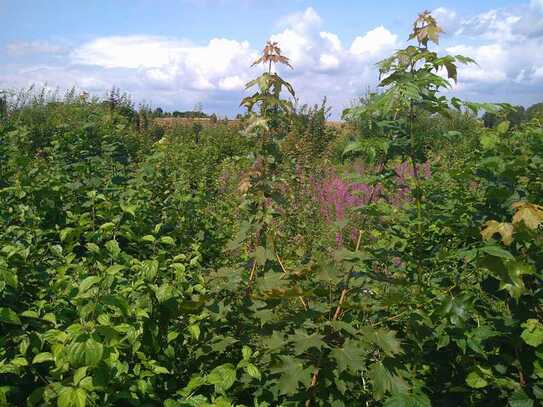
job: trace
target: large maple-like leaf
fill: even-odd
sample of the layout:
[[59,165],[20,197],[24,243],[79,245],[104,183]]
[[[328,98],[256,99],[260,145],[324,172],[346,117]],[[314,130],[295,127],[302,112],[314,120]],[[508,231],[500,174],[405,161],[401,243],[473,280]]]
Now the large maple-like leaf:
[[484,240],[490,240],[494,234],[498,233],[501,237],[501,241],[506,245],[510,245],[512,242],[513,229],[513,225],[509,223],[505,222],[501,223],[494,220],[491,220],[485,223],[485,228],[480,232]]
[[526,202],[517,202],[512,205],[516,212],[513,218],[513,224],[517,224],[523,222],[528,228],[533,229],[537,229],[539,225],[543,223],[543,208],[542,206]]

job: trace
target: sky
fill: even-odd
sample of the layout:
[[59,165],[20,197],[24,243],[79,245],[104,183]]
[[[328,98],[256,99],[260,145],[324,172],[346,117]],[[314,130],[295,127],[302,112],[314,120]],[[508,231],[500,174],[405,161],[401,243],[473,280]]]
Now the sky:
[[415,0],[411,1],[389,0],[372,1],[356,0],[99,0],[88,1],[58,0],[0,0],[0,90],[15,90],[31,86],[63,90],[74,87],[102,97],[114,86],[131,95],[133,101],[169,110],[189,110],[201,103],[205,112],[231,116],[239,112],[239,101],[247,94],[243,85],[263,71],[261,67],[250,67],[267,40],[277,41],[295,69],[279,68],[280,74],[293,84],[300,103],[317,104],[326,96],[334,117],[369,90],[375,90],[378,82],[377,62],[406,44],[411,25],[418,13],[426,9],[431,11],[445,31],[436,50],[440,53],[462,54],[474,58],[478,64],[459,68],[459,81],[447,93],[472,101],[505,102],[527,106],[543,100],[543,0]]

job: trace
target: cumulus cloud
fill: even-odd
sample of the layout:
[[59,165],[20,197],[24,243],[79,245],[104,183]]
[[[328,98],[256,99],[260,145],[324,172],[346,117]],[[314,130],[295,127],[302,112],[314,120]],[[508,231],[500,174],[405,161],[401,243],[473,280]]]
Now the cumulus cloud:
[[461,69],[459,75],[460,80],[456,90],[469,97],[529,104],[539,101],[543,92],[543,82],[538,74],[539,67],[543,66],[543,56],[541,52],[541,44],[543,40],[543,8],[539,8],[539,0],[531,3],[509,8],[489,10],[478,15],[462,18],[456,17],[457,28],[449,42],[453,41],[457,43],[447,48],[448,52],[467,55],[475,59],[479,65],[470,65]]
[[356,37],[351,46],[350,51],[354,54],[363,56],[367,54],[374,55],[391,50],[397,46],[397,36],[389,31],[384,26],[380,26],[364,34],[366,35]]
[[[249,68],[263,45],[223,38],[214,38],[203,44],[196,44],[186,39],[143,35],[99,37],[79,45],[71,50],[55,48],[53,43],[41,42],[12,44],[7,48],[11,54],[26,52],[65,52],[62,63],[42,64],[30,67],[14,64],[5,67],[0,77],[0,86],[25,86],[31,83],[57,85],[61,87],[76,85],[95,93],[103,92],[114,85],[132,94],[136,100],[145,100],[169,108],[188,108],[201,101],[205,110],[231,114],[236,113],[239,101],[244,94],[244,84],[264,68]],[[459,96],[487,100],[499,100],[516,97],[523,91],[523,99],[533,103],[543,92],[543,57],[538,26],[543,28],[543,8],[540,0],[533,0],[530,4],[510,9],[489,10],[474,16],[463,16],[451,9],[441,7],[432,12],[447,31],[442,51],[470,56],[477,60],[478,64],[460,68],[459,82],[454,90]],[[317,103],[326,95],[334,108],[335,116],[355,98],[376,85],[378,76],[375,63],[395,49],[406,45],[394,32],[383,26],[377,26],[364,33],[360,33],[351,41],[325,30],[325,22],[313,7],[281,18],[276,26],[277,32],[269,37],[279,43],[284,55],[289,57],[295,69],[279,68],[284,76],[293,83],[301,102]]]

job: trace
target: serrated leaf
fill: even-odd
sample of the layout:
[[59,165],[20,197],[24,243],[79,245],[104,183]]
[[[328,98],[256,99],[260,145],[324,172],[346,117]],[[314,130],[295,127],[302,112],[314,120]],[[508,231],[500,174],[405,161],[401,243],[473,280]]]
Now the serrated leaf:
[[501,236],[501,240],[504,244],[508,246],[512,243],[513,228],[512,224],[506,222],[500,223],[494,220],[492,220],[485,223],[484,228],[481,232],[481,234],[484,240],[488,240],[492,238],[493,235],[497,233]]
[[381,328],[377,329],[366,327],[360,330],[366,340],[376,345],[388,356],[392,356],[403,352],[401,348],[400,341],[396,337],[396,332],[387,330]]
[[313,369],[310,367],[304,368],[303,364],[298,360],[294,358],[286,356],[281,356],[282,361],[282,365],[277,371],[281,373],[281,375],[278,384],[278,389],[281,394],[292,395],[296,393],[300,382],[306,387],[310,384]]
[[266,250],[263,246],[258,246],[253,254],[253,256],[258,265],[263,265],[265,264],[267,260],[267,255]]
[[364,358],[366,351],[361,346],[361,344],[356,341],[349,338],[344,343],[342,347],[333,349],[330,353],[330,356],[336,361],[339,372],[342,372],[346,370],[356,373],[364,368]]
[[420,394],[396,394],[389,398],[387,398],[383,405],[385,407],[431,407],[432,405],[430,399],[426,395],[418,393]]
[[382,400],[387,392],[389,392],[392,388],[392,374],[386,368],[382,363],[378,362],[373,364],[370,368],[368,373],[371,380],[373,384],[373,395],[376,400]]
[[526,202],[517,202],[512,205],[516,212],[513,217],[512,224],[518,224],[522,222],[529,228],[534,230],[538,228],[543,222],[543,207],[539,205],[533,204]]
[[289,340],[293,342],[294,346],[294,350],[296,355],[300,355],[306,352],[308,349],[313,348],[320,350],[324,347],[327,347],[326,343],[321,339],[325,338],[321,335],[316,334],[308,335],[304,331],[299,330],[293,335],[289,337]]

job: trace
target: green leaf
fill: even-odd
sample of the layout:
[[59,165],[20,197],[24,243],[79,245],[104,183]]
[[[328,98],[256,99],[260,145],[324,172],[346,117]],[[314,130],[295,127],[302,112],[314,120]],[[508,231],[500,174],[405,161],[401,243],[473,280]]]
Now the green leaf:
[[236,379],[236,373],[234,365],[230,364],[224,364],[215,368],[207,375],[206,379],[208,383],[214,385],[218,391],[223,392],[229,389],[234,383]]
[[110,240],[106,242],[105,246],[108,251],[113,257],[117,257],[120,253],[120,251],[121,251],[117,241],[115,240]]
[[508,401],[510,407],[532,407],[534,406],[534,402],[524,391],[520,390],[519,390],[512,394]]
[[0,266],[0,281],[4,281],[6,284],[14,289],[16,289],[18,285],[18,279],[17,274],[11,271],[6,267],[3,267],[1,263]]
[[360,330],[366,340],[376,345],[388,356],[392,356],[403,352],[402,351],[400,341],[396,337],[396,333],[393,331],[389,331],[381,328],[377,329],[366,327]]
[[509,130],[510,122],[508,121],[502,121],[497,125],[496,130],[499,134],[504,134]]
[[336,361],[339,372],[342,372],[348,369],[352,372],[355,373],[363,369],[364,365],[364,356],[366,355],[366,351],[361,347],[359,342],[348,338],[344,343],[342,348],[335,348],[330,352],[330,356]]
[[59,234],[60,238],[61,241],[65,241],[74,231],[74,229],[69,227],[61,230]]
[[242,348],[242,352],[243,360],[249,360],[253,352],[252,352],[251,348],[245,345]]
[[12,309],[4,307],[0,307],[0,322],[11,324],[19,325],[22,323],[17,315]]
[[83,366],[85,367],[78,368],[75,372],[73,378],[73,384],[77,386],[86,375],[88,368],[87,366]]
[[83,293],[93,286],[95,284],[101,281],[101,277],[97,276],[90,276],[86,278],[79,284],[79,293]]
[[88,338],[88,339],[71,343],[68,347],[68,353],[70,357],[70,360],[73,365],[78,367],[85,366],[96,366],[101,361],[103,354],[103,345],[92,338]]
[[514,256],[508,251],[498,246],[485,246],[480,249],[481,253],[482,252],[492,256],[510,260],[514,260]]
[[125,204],[121,203],[120,206],[123,212],[127,213],[133,216],[135,216],[135,210],[137,209],[137,205],[133,204]]
[[175,241],[172,237],[168,236],[163,236],[160,238],[160,242],[163,244],[170,245],[175,245]]
[[205,378],[200,376],[195,376],[190,379],[188,384],[181,391],[181,393],[185,396],[189,396],[193,391],[202,386],[206,384],[206,382],[207,382]]
[[104,231],[108,231],[112,230],[115,226],[115,223],[110,222],[106,222],[108,223],[105,223],[100,226],[100,230]]
[[189,333],[194,337],[192,338],[198,339],[200,335],[200,329],[199,324],[191,324],[193,325],[189,325],[188,329]]
[[466,382],[471,388],[475,388],[478,389],[486,387],[488,383],[485,379],[480,376],[478,372],[472,371],[474,372],[469,373],[467,377],[466,378]]
[[156,240],[154,236],[150,235],[146,235],[141,238],[142,242],[143,241],[154,243]]
[[426,395],[418,393],[420,394],[397,394],[389,398],[387,398],[383,405],[385,407],[431,407],[432,405],[430,399]]
[[543,324],[535,319],[529,319],[520,326],[524,329],[521,335],[522,339],[529,345],[533,347],[537,347],[543,344]]
[[253,254],[254,258],[257,263],[258,264],[263,266],[266,263],[267,257],[266,249],[264,247],[260,246],[258,246]]
[[52,354],[48,352],[43,352],[38,354],[33,358],[32,363],[33,364],[37,364],[49,361],[53,361],[54,359]]
[[378,362],[373,364],[370,368],[368,373],[371,380],[373,384],[373,395],[376,400],[381,400],[385,397],[383,396],[392,389],[392,374],[388,371],[382,363]]
[[261,374],[259,370],[256,366],[251,363],[248,363],[246,367],[246,370],[247,372],[250,376],[259,380],[261,379]]
[[294,350],[296,355],[300,355],[306,352],[308,349],[313,348],[320,350],[324,347],[327,347],[326,343],[321,339],[325,338],[321,335],[316,334],[308,335],[302,330],[298,330],[295,335],[290,336],[289,338],[294,344]]
[[86,403],[86,392],[83,388],[66,387],[62,387],[58,393],[57,406],[60,407],[85,407]]
[[278,384],[278,389],[281,394],[292,395],[296,393],[298,388],[298,384],[301,383],[306,387],[308,386],[311,380],[311,376],[313,371],[311,367],[304,368],[302,363],[299,360],[289,356],[279,356],[282,360],[282,365],[277,371],[281,373],[281,375]]
[[126,268],[126,266],[118,264],[115,264],[110,266],[104,271],[108,274],[115,274],[122,270]]

